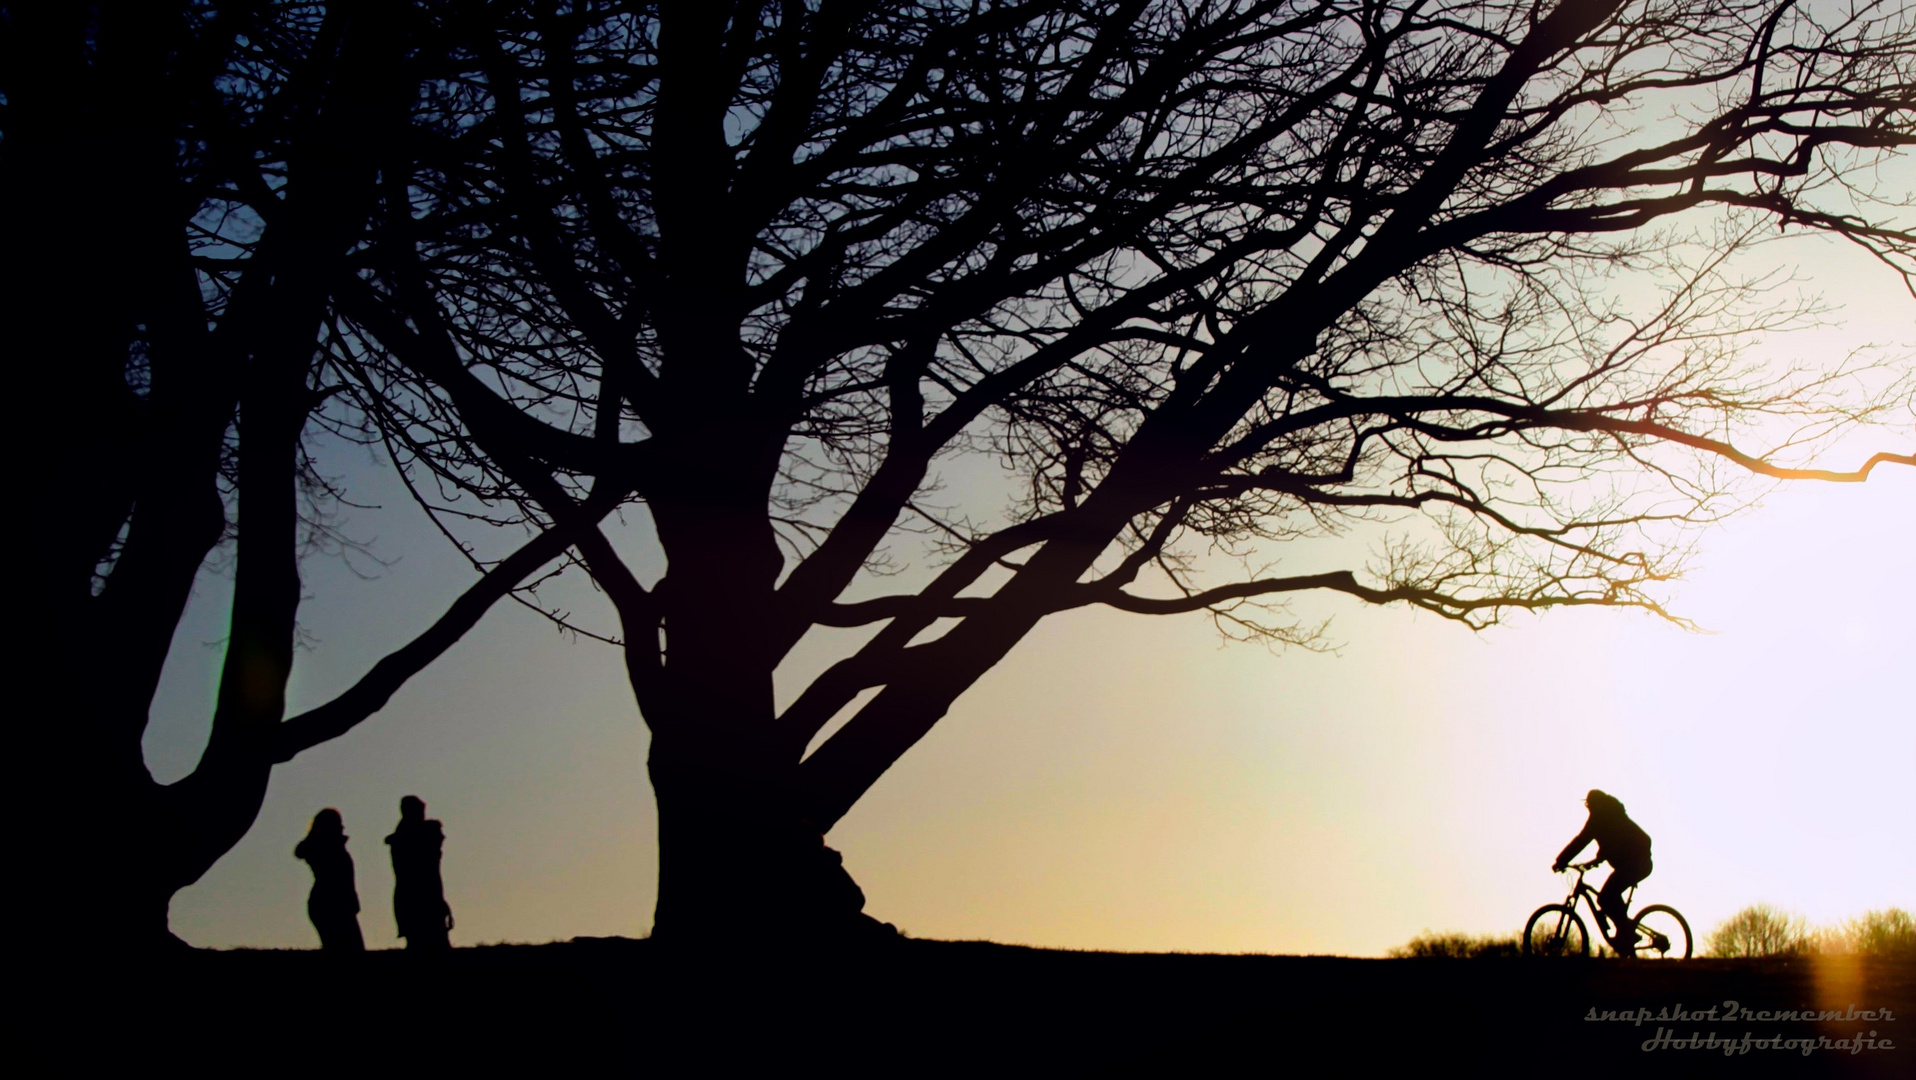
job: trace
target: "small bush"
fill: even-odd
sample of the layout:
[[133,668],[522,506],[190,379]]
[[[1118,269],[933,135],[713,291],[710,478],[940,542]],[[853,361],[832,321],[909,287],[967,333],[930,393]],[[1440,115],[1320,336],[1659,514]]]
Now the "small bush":
[[1393,948],[1386,954],[1392,958],[1434,958],[1473,959],[1493,957],[1514,957],[1520,955],[1520,943],[1517,935],[1491,935],[1475,936],[1458,932],[1434,932],[1426,930],[1404,945]]
[[1766,904],[1757,904],[1747,907],[1719,925],[1709,936],[1706,953],[1710,956],[1740,958],[1788,955],[1811,951],[1817,944],[1803,917],[1785,912]]

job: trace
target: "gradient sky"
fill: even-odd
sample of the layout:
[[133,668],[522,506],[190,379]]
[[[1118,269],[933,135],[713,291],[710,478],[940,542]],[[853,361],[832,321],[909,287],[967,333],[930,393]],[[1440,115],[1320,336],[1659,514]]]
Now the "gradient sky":
[[[1655,839],[1656,869],[1639,898],[1680,907],[1699,935],[1742,906],[1762,900],[1826,923],[1884,906],[1916,907],[1916,595],[1916,469],[1887,467],[1866,485],[1788,485],[1704,539],[1673,606],[1712,632],[1690,633],[1638,613],[1578,609],[1524,617],[1478,636],[1435,616],[1328,595],[1299,600],[1298,615],[1331,618],[1336,654],[1222,645],[1203,616],[1153,618],[1091,610],[1052,618],[981,682],[830,834],[878,915],[915,935],[1093,948],[1378,955],[1426,928],[1515,933],[1530,911],[1565,891],[1548,863],[1583,821],[1582,793],[1594,786],[1616,793]],[[198,946],[315,946],[303,906],[311,876],[290,852],[318,808],[339,807],[350,835],[369,946],[395,945],[385,845],[402,794],[419,794],[446,824],[445,877],[459,944],[646,933],[655,894],[655,815],[644,766],[647,739],[613,648],[564,639],[539,616],[507,603],[361,728],[278,769],[253,832],[172,906],[174,931]],[[472,576],[400,492],[391,472],[352,447],[324,459],[357,498],[386,508],[351,512],[347,529],[393,565],[365,581],[336,558],[309,561],[292,707],[323,702],[438,615]],[[231,584],[209,570],[179,631],[145,746],[162,781],[183,775],[204,745]],[[1916,348],[1916,305],[1879,268],[1823,247],[1805,270],[1827,297],[1848,304],[1841,326],[1775,348],[1832,355],[1865,340]],[[786,701],[850,639],[815,634],[779,672]],[[1916,434],[1907,418],[1839,448],[1822,463],[1852,469],[1871,449],[1911,450]],[[581,584],[558,592],[589,624],[609,625],[609,609]],[[656,577],[658,560],[629,535],[621,543]],[[1363,545],[1310,555],[1363,564]]]

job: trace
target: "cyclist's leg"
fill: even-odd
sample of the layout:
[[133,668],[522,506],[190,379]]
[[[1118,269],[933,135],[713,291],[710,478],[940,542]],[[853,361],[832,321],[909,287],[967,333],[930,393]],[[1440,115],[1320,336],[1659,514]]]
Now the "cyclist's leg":
[[1651,867],[1627,864],[1614,864],[1611,873],[1599,892],[1598,897],[1600,910],[1612,925],[1612,946],[1625,956],[1634,954],[1634,925],[1628,917],[1624,892],[1648,876]]
[[1595,927],[1600,935],[1607,941],[1614,936],[1614,926],[1611,917],[1612,907],[1604,897],[1603,893],[1599,892],[1596,897],[1597,901],[1594,909],[1595,917]]

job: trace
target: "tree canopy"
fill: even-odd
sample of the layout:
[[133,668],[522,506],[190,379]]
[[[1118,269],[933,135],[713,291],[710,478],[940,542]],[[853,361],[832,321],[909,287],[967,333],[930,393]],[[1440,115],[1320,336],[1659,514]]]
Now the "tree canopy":
[[[442,82],[424,115],[432,165],[389,187],[373,271],[339,305],[372,346],[353,370],[404,465],[511,517],[561,524],[614,502],[643,508],[670,565],[648,588],[596,528],[576,548],[615,606],[662,808],[662,927],[682,879],[727,875],[683,848],[742,842],[747,820],[790,814],[826,829],[1044,616],[1093,603],[1149,614],[1209,610],[1230,633],[1295,642],[1310,630],[1250,605],[1308,588],[1414,605],[1479,626],[1510,610],[1577,605],[1660,607],[1686,533],[1735,503],[1723,467],[1769,477],[1859,480],[1894,453],[1836,472],[1800,460],[1824,435],[1908,406],[1908,370],[1844,356],[1779,369],[1742,358],[1753,338],[1815,317],[1745,256],[1781,231],[1840,235],[1914,281],[1906,192],[1868,170],[1916,142],[1916,23],[1899,4],[1616,2],[1455,4],[1318,0],[1035,0],[1029,3],[533,4],[469,34],[462,72]],[[1406,522],[1369,565],[1300,576],[1217,577],[1204,551],[1264,553],[1389,513]],[[938,461],[987,454],[1023,480],[1023,494],[1003,527],[976,528],[925,500]],[[934,529],[950,556],[922,589],[846,599],[901,528]],[[876,628],[783,711],[773,709],[770,673],[809,628]],[[676,820],[726,820],[675,844]],[[854,702],[852,718],[808,755],[807,744]]]

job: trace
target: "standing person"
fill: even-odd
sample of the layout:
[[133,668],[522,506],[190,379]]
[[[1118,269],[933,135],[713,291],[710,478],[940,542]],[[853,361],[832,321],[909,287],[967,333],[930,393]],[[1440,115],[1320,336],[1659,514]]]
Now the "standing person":
[[395,881],[394,910],[399,936],[406,938],[408,950],[442,950],[450,948],[448,933],[455,923],[444,895],[440,864],[444,839],[442,822],[425,818],[425,802],[409,794],[400,801],[401,819],[394,833],[384,839],[390,847]]
[[319,934],[322,950],[340,952],[363,952],[365,947],[357,916],[361,906],[356,892],[354,864],[347,850],[342,817],[338,809],[326,808],[316,813],[306,837],[295,847],[294,855],[308,864],[315,878],[307,903],[309,917]]
[[1583,829],[1560,853],[1552,868],[1559,873],[1592,839],[1598,843],[1597,861],[1608,861],[1613,869],[1598,894],[1600,912],[1612,925],[1605,935],[1622,955],[1633,955],[1633,937],[1623,896],[1626,889],[1640,882],[1652,872],[1651,837],[1627,816],[1623,802],[1599,789],[1591,789],[1584,800],[1589,816]]

